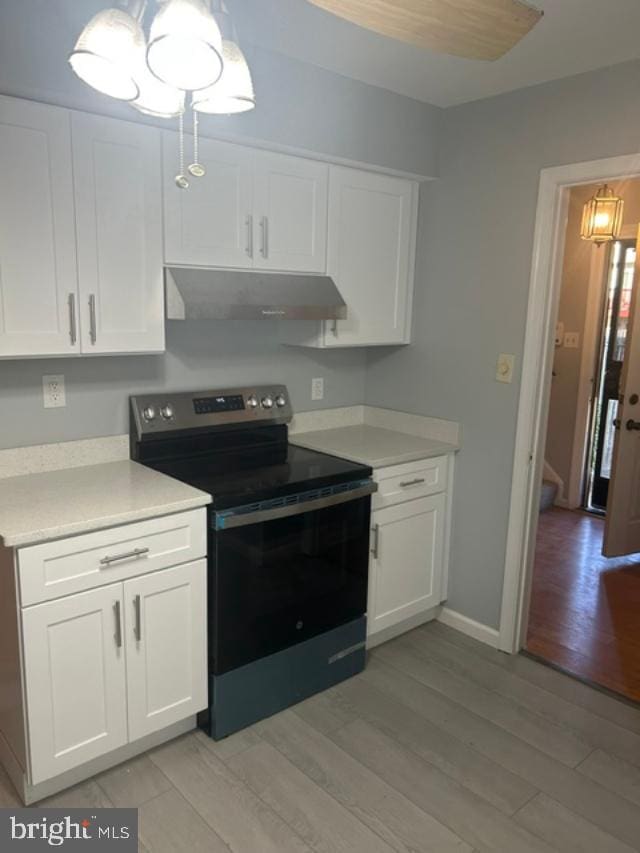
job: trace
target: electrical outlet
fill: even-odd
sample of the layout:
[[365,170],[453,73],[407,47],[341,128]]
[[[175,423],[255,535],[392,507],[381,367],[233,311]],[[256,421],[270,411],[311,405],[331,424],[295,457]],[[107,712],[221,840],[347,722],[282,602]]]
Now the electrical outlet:
[[515,357],[513,354],[509,354],[501,353],[498,358],[496,374],[496,381],[509,384],[512,382],[513,378],[514,363]]
[[322,400],[324,397],[324,378],[313,378],[311,382],[311,399],[314,401]]
[[565,348],[579,349],[579,338],[580,336],[578,332],[566,332],[564,336],[564,344]]
[[64,375],[43,375],[43,394],[44,408],[66,407],[65,379]]

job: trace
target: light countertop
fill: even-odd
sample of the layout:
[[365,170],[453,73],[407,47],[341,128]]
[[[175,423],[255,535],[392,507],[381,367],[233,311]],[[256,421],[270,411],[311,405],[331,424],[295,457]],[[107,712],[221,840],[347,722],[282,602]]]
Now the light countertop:
[[6,478],[0,481],[0,537],[7,547],[17,547],[196,508],[210,503],[211,499],[208,494],[129,460],[114,462]]
[[460,445],[428,438],[420,437],[397,431],[364,425],[360,425],[298,433],[290,436],[290,442],[299,446],[326,453],[377,468],[438,456],[457,451]]

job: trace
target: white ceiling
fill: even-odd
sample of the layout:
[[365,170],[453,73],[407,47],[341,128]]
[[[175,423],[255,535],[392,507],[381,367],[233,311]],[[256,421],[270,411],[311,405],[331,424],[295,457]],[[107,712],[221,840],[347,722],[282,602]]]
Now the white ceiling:
[[544,11],[544,17],[529,35],[506,56],[493,63],[451,57],[400,43],[360,28],[319,9],[305,0],[229,0],[243,38],[261,46],[344,75],[439,106],[449,106],[604,67],[640,57],[640,2],[636,0],[532,0],[532,4]]

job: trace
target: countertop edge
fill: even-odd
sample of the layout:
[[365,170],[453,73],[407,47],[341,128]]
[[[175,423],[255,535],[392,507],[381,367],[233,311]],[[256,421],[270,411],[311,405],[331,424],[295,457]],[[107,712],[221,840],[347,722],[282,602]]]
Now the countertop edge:
[[[442,441],[435,439],[424,439],[434,442],[434,448],[427,450],[423,449],[419,450],[402,451],[381,457],[369,457],[351,452],[342,452],[335,449],[329,449],[320,442],[311,440],[305,441],[304,432],[290,437],[290,443],[308,449],[328,454],[354,462],[370,466],[375,469],[389,467],[396,465],[412,462],[444,455],[456,453],[461,449],[461,445]],[[318,430],[313,433],[321,434],[324,430]],[[398,435],[405,435],[403,432]]]
[[57,540],[77,535],[99,531],[140,521],[163,517],[181,512],[204,507],[212,502],[211,496],[204,493],[164,505],[129,511],[102,517],[92,520],[85,520],[53,528],[45,528],[37,531],[21,534],[10,535],[6,537],[0,536],[0,540],[4,547],[14,549]]

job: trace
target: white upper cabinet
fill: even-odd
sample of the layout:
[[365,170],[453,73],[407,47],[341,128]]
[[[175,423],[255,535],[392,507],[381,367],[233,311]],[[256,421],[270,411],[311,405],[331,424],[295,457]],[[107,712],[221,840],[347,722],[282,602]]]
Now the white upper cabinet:
[[164,321],[160,134],[155,129],[131,123],[78,113],[72,114],[72,130],[82,351],[88,354],[152,352],[164,350]]
[[255,159],[256,167],[254,215],[258,229],[259,250],[254,265],[263,269],[323,273],[326,268],[327,208],[328,165],[286,155],[256,151]]
[[332,167],[330,177],[328,259],[327,267],[347,305],[348,317],[335,323],[325,323],[323,346],[359,346],[409,343],[410,336],[411,304],[412,300],[417,210],[417,187],[412,181],[348,168]]
[[68,111],[27,101],[0,97],[0,168],[2,175],[2,189],[0,193],[0,357],[20,357],[36,355],[68,355],[79,351],[76,316],[77,283],[71,151]]
[[[202,178],[188,176],[190,186],[185,190],[178,188],[174,179],[179,170],[179,155],[177,135],[166,131],[163,141],[165,232],[165,262],[176,265],[309,272],[325,272],[326,265],[328,167],[324,164],[300,158],[270,153],[233,144],[206,139],[200,139],[199,158],[207,172]],[[189,136],[185,158],[187,164],[192,160]]]
[[[168,264],[214,266],[240,268],[253,266],[253,150],[244,147],[202,138],[200,142],[199,160],[205,165],[206,173],[202,178],[189,177],[190,187],[185,190],[178,188],[174,182],[179,170],[178,134],[165,132],[163,136],[163,166],[165,229],[165,258]],[[186,153],[187,163],[192,161]]]

